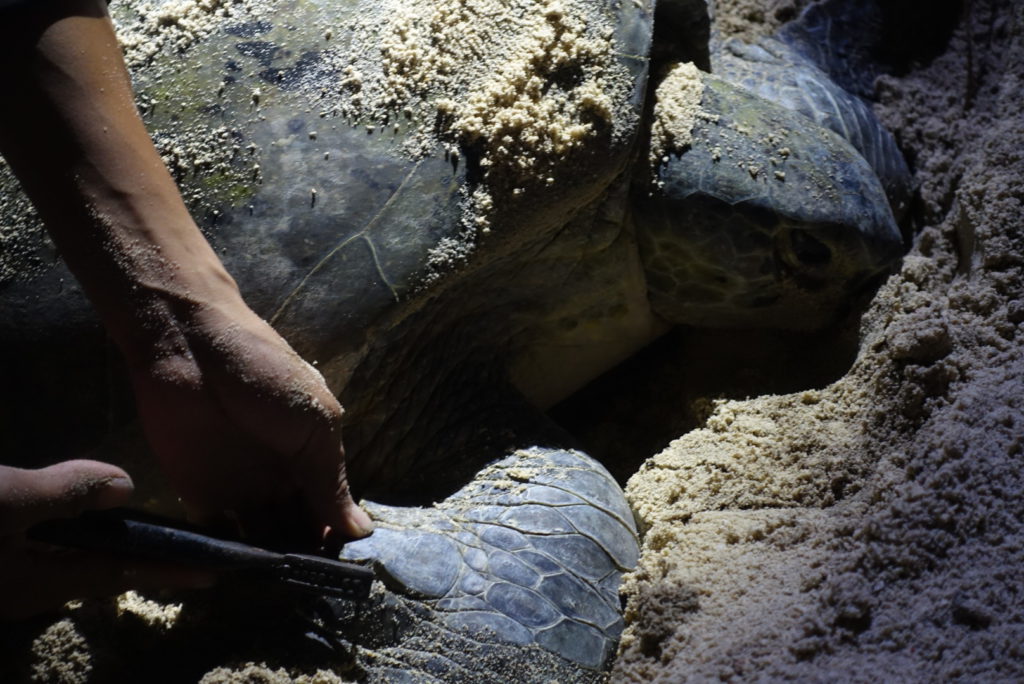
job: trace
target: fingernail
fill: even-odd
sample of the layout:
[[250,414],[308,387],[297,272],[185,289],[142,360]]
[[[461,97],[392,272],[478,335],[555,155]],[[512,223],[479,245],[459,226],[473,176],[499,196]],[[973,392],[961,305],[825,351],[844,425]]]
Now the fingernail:
[[97,508],[109,508],[122,505],[129,500],[134,490],[134,486],[132,481],[129,477],[117,476],[100,482],[97,487],[98,491],[95,503]]
[[359,537],[366,537],[374,531],[375,525],[367,513],[361,508],[357,507],[351,508],[351,522],[356,529],[355,530]]

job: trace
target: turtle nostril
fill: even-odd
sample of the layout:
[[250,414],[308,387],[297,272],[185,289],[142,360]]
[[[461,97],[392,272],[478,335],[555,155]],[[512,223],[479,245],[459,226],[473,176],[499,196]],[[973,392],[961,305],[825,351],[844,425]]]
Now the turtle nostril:
[[798,229],[790,231],[790,240],[792,251],[799,262],[805,265],[819,267],[828,264],[832,258],[832,252],[830,248],[807,231]]

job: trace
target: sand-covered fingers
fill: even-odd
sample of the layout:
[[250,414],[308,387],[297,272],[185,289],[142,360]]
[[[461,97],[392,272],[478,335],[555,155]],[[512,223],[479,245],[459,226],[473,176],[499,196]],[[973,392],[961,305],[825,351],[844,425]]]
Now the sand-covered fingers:
[[369,518],[356,507],[348,493],[341,433],[342,409],[319,373],[296,353],[281,336],[237,299],[184,310],[183,332],[188,348],[172,357],[148,363],[143,359],[133,367],[137,401],[148,439],[177,492],[203,521],[219,518],[231,521],[235,531],[254,543],[278,546],[287,550],[311,550],[322,542],[327,528],[347,539],[365,536],[370,528]]

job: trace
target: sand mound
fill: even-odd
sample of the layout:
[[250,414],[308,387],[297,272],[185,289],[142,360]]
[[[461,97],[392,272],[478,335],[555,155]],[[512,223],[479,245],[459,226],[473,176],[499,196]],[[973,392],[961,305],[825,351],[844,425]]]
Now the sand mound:
[[644,465],[629,483],[628,494],[648,531],[641,566],[626,585],[629,625],[614,674],[615,680],[703,681],[714,678],[874,681],[1003,681],[1024,679],[1024,520],[1022,450],[1024,443],[1024,335],[1022,213],[1024,209],[1024,135],[1022,94],[1024,14],[1018,2],[970,2],[944,53],[902,77],[884,77],[877,83],[878,111],[913,161],[918,189],[914,245],[899,271],[882,287],[862,321],[860,352],[850,372],[822,390],[720,403],[703,428],[686,434]]

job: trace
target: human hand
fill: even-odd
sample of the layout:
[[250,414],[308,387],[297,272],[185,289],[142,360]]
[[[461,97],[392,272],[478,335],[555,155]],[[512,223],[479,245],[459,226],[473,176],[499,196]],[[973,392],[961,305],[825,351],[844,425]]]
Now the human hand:
[[128,359],[143,427],[168,477],[193,514],[203,520],[234,517],[248,537],[265,541],[276,536],[292,546],[316,546],[326,527],[347,538],[366,536],[373,525],[348,495],[340,430],[341,409],[319,375],[243,303],[235,283],[194,222],[134,106],[129,77],[103,0],[69,0],[59,3],[26,3],[18,22],[0,22],[0,49],[8,62],[26,66],[11,72],[4,90],[15,94],[0,110],[0,149],[33,201],[64,258],[97,309],[106,330]]
[[36,470],[0,466],[0,619],[19,619],[50,609],[55,609],[72,599],[117,594],[129,589],[207,587],[214,579],[206,572],[157,564],[131,561],[108,554],[54,548],[32,543],[25,539],[23,532],[36,523],[55,518],[73,517],[86,510],[111,508],[127,503],[133,491],[132,481],[124,471],[112,465],[89,460],[73,460]]
[[353,501],[348,491],[341,435],[341,408],[319,373],[294,352],[284,339],[246,306],[240,297],[226,296],[177,316],[188,323],[181,328],[181,338],[166,349],[133,364],[132,372],[137,403],[146,434],[168,478],[196,521],[235,525],[244,537],[266,544],[295,548],[315,548],[323,543],[328,530],[332,542],[366,536],[373,529],[369,517]]

